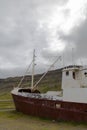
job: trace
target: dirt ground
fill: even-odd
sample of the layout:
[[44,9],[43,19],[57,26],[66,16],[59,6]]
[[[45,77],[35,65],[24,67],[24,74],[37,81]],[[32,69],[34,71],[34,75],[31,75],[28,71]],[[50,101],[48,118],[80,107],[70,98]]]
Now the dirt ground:
[[28,116],[21,113],[19,113],[14,111],[10,111],[8,112],[0,112],[0,130],[87,130],[87,124],[82,124],[67,122],[56,122],[51,120],[47,120],[39,118]]

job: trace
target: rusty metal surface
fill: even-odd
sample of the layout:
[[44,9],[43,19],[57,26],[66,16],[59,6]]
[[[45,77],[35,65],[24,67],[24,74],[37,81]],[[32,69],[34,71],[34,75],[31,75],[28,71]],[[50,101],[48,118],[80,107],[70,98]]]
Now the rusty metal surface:
[[44,117],[46,118],[58,120],[74,121],[81,122],[81,121],[83,122],[87,122],[87,104],[81,103],[68,102],[60,101],[56,101],[44,99],[35,99],[33,98],[20,96],[16,95],[13,95],[12,94],[13,98],[16,108],[17,111],[20,111],[26,114],[28,114],[34,116]]

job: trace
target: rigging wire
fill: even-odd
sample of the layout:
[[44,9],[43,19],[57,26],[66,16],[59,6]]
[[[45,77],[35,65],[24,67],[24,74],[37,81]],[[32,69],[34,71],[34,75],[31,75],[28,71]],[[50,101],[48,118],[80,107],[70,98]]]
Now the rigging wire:
[[54,65],[60,58],[61,60],[61,56],[59,56],[48,69],[42,76],[39,80],[34,86],[33,89],[36,88],[39,83],[45,76],[48,72]]
[[33,62],[33,59],[32,61],[25,72],[25,73],[19,83],[17,87],[21,87],[20,86],[22,83],[24,79],[26,74],[30,68]]

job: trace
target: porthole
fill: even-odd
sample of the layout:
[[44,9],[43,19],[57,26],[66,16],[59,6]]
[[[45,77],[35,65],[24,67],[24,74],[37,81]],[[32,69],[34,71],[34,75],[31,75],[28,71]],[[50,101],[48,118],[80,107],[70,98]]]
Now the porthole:
[[66,71],[66,76],[70,75],[69,74],[69,71]]

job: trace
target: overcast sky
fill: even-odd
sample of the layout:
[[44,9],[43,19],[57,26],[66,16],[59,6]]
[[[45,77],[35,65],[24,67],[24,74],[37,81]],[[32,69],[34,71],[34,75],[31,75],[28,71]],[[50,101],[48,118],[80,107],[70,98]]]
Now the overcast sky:
[[0,0],[0,78],[3,78],[13,76],[23,75],[23,74],[27,67],[30,63],[32,59],[33,48],[34,49],[36,50],[36,73],[44,72],[55,59],[56,57],[61,55],[62,56],[62,60],[57,63],[53,69],[58,68],[64,66],[62,65],[77,64],[86,65],[87,63],[87,0]]

